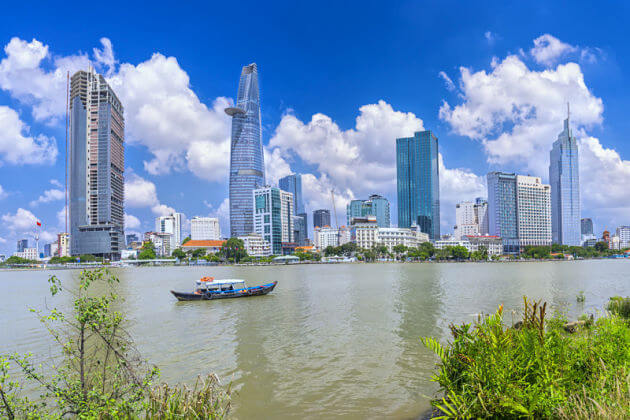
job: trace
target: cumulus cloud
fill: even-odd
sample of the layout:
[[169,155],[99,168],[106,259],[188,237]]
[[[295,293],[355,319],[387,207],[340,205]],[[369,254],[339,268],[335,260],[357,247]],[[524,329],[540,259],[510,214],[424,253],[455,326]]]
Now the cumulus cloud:
[[111,41],[107,38],[104,37],[100,39],[100,41],[103,49],[93,48],[93,54],[96,62],[102,70],[104,70],[107,76],[111,75],[115,69],[117,61],[115,58]]
[[52,201],[60,200],[64,199],[65,195],[64,191],[57,189],[51,189],[45,191],[43,195],[42,195],[36,200],[30,202],[30,206],[36,206],[42,203],[48,203]]
[[0,88],[7,91],[22,103],[31,106],[34,117],[38,120],[54,122],[65,113],[67,71],[72,74],[78,70],[87,69],[89,64],[89,58],[84,54],[79,54],[62,57],[50,55],[48,46],[35,39],[30,42],[14,37],[9,42],[4,49],[6,57],[0,61]]
[[0,163],[5,162],[16,165],[27,164],[45,164],[54,163],[58,152],[54,138],[41,135],[34,137],[29,134],[29,128],[25,123],[20,120],[18,113],[14,110],[6,106],[0,106]]
[[4,199],[8,195],[1,185],[0,186],[0,200]]
[[144,163],[145,169],[152,174],[164,174],[174,170],[189,169],[200,178],[212,181],[220,181],[227,178],[229,163],[229,150],[231,121],[223,110],[232,103],[228,98],[220,97],[214,100],[211,107],[205,106],[191,88],[189,76],[179,65],[175,57],[167,57],[156,52],[150,59],[137,65],[126,63],[120,65],[119,70],[108,79],[111,85],[125,105],[127,138],[130,142],[143,145],[153,154],[154,158]]
[[452,91],[456,90],[456,86],[452,80],[444,71],[441,71],[438,73],[439,77],[443,79],[445,83],[445,88],[446,86],[447,90]]
[[[580,174],[583,214],[605,214],[609,221],[617,215],[630,211],[630,192],[620,180],[627,179],[630,174],[630,161],[624,160],[616,150],[604,146],[598,139],[587,134],[589,130],[603,121],[603,102],[591,92],[586,83],[580,65],[570,62],[557,65],[555,69],[536,71],[529,69],[519,56],[510,55],[501,61],[494,59],[490,65],[490,71],[482,70],[475,72],[467,68],[461,68],[461,103],[453,107],[445,101],[440,110],[440,118],[448,123],[456,133],[480,141],[483,145],[489,162],[510,171],[525,171],[547,178],[549,161],[549,151],[558,134],[562,129],[562,122],[566,117],[566,103],[571,102],[571,125],[580,145]],[[540,60],[557,60],[572,49],[551,36],[540,37],[535,44]],[[546,46],[550,47],[550,51],[541,51]]]
[[2,220],[7,228],[12,231],[19,231],[34,230],[39,219],[31,212],[22,208],[18,208],[15,214],[7,213],[2,216]]
[[125,228],[128,229],[134,230],[140,228],[141,224],[140,220],[135,216],[130,214],[125,213],[124,218]]
[[571,114],[573,125],[588,127],[602,123],[603,103],[601,99],[593,95],[586,85],[579,65],[575,63],[563,64],[552,70],[536,71],[529,69],[519,56],[509,55],[502,61],[493,61],[490,72],[482,70],[476,72],[464,67],[460,68],[461,77],[460,86],[463,102],[453,107],[445,101],[440,109],[439,118],[449,123],[455,133],[482,141],[490,163],[501,164],[513,163],[523,165],[534,172],[543,173],[548,164],[541,156],[547,155],[552,143],[562,129],[562,122],[566,115],[567,102],[571,103]]
[[126,176],[125,185],[125,203],[126,207],[135,208],[144,208],[149,207],[156,216],[168,215],[176,211],[174,209],[161,203],[158,199],[156,187],[154,183],[143,178],[132,172]]
[[563,42],[549,34],[544,34],[534,40],[534,46],[530,51],[530,53],[536,62],[547,66],[551,66],[568,53],[575,52],[579,49],[578,48],[569,44]]

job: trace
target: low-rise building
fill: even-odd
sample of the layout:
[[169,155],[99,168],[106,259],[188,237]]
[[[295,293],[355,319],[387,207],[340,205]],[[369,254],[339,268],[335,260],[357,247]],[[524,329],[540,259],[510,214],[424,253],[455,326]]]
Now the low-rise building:
[[23,249],[23,251],[14,253],[14,256],[25,259],[32,260],[38,260],[39,256],[36,248],[32,248],[28,247]]
[[314,243],[315,247],[319,250],[323,250],[329,246],[335,247],[339,246],[339,229],[334,229],[328,226],[323,227],[316,227],[314,230]]
[[242,240],[246,251],[249,256],[257,258],[262,257],[266,257],[272,255],[271,245],[268,241],[264,240],[262,236],[256,233],[249,233],[251,234],[238,237],[238,239]]
[[144,241],[152,243],[157,257],[166,257],[170,256],[172,251],[171,247],[172,241],[172,234],[168,233],[146,232],[144,235]]
[[218,252],[226,241],[224,240],[190,240],[181,246],[181,249],[185,252],[191,251],[199,249],[205,249],[207,254],[214,254]]
[[129,249],[123,249],[125,250],[121,250],[121,258],[122,260],[129,259],[137,259],[138,253],[138,251],[137,250]]
[[378,243],[387,247],[389,252],[393,252],[393,248],[399,245],[403,245],[409,248],[414,248],[418,247],[420,243],[429,241],[429,237],[427,233],[421,232],[417,225],[412,225],[412,228],[378,228]]
[[497,236],[486,235],[476,236],[470,235],[463,238],[470,242],[473,250],[478,250],[482,247],[485,247],[489,255],[501,255],[503,252],[503,242],[501,237]]
[[620,244],[619,243],[620,249],[630,248],[630,226],[621,226],[617,228],[616,233],[617,237],[618,235]]
[[356,243],[358,248],[370,249],[378,244],[378,225],[375,216],[368,216],[364,217],[357,217],[353,218],[351,228],[351,241]]

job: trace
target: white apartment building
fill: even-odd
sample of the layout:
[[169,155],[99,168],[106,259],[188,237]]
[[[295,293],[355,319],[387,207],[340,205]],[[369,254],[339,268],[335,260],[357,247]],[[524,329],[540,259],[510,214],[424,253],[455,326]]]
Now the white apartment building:
[[478,198],[474,202],[470,201],[466,201],[456,204],[456,225],[454,228],[454,237],[458,240],[470,235],[475,236],[488,234],[488,204],[486,200]]
[[256,233],[251,233],[244,236],[237,237],[244,242],[244,246],[246,251],[249,256],[254,257],[266,257],[272,255],[272,252],[270,243],[264,240],[262,236]]
[[384,245],[388,248],[389,252],[393,252],[393,248],[398,245],[403,245],[407,247],[414,248],[418,247],[420,243],[429,241],[429,235],[421,231],[417,226],[412,226],[412,228],[378,228],[378,243]]
[[541,178],[537,177],[516,175],[517,201],[518,238],[521,247],[530,245],[537,246],[547,246],[551,245],[552,239],[551,214],[551,186],[541,183]]
[[281,255],[282,251],[282,243],[294,242],[293,194],[274,187],[265,187],[253,190],[254,214],[254,232],[260,235],[265,240],[270,243],[273,255]]
[[630,247],[630,226],[621,226],[617,228],[616,232],[616,236],[619,237],[619,243],[620,249],[624,249]]
[[57,256],[62,257],[70,256],[70,235],[67,233],[59,233],[57,236]]
[[206,217],[202,217],[196,216],[191,219],[191,240],[219,240],[221,235],[218,218]]
[[23,248],[25,249],[21,252],[16,252],[15,251],[14,256],[25,259],[32,260],[39,260],[39,256],[36,248]]
[[342,226],[338,229],[339,233],[339,245],[342,245],[351,242],[351,231],[350,227]]
[[168,233],[150,232],[146,232],[144,235],[144,241],[150,241],[153,245],[156,255],[158,258],[170,256],[173,249],[171,249],[171,244],[173,241],[172,236],[174,235]]
[[169,256],[171,251],[179,247],[182,241],[182,221],[183,217],[182,213],[175,212],[167,216],[160,216],[155,219],[155,232],[161,234],[167,234],[172,235],[168,238],[170,239],[169,248],[170,250],[168,254]]
[[328,227],[316,227],[314,230],[314,245],[317,250],[323,250],[329,246],[336,247],[340,245],[339,240],[339,230]]
[[351,226],[351,240],[356,243],[359,248],[370,249],[374,247],[378,242],[378,227],[375,215],[361,218],[353,218],[353,222]]
[[485,247],[489,255],[501,255],[503,252],[503,241],[499,236],[481,235],[479,236],[468,236],[463,238],[469,242],[470,242],[473,250],[478,250],[482,247]]

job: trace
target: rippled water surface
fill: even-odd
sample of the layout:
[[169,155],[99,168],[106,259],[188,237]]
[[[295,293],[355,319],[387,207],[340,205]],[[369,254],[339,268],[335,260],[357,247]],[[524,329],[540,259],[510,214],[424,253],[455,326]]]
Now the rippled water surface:
[[[143,355],[161,368],[163,379],[170,382],[193,381],[197,376],[215,372],[225,381],[232,380],[239,393],[235,400],[237,418],[416,418],[429,407],[429,400],[437,388],[430,380],[436,359],[420,344],[419,337],[430,335],[448,339],[448,323],[470,321],[480,312],[492,312],[502,303],[508,312],[519,309],[523,295],[547,301],[555,309],[562,309],[571,317],[601,309],[610,295],[630,295],[630,261],[597,261],[569,262],[426,264],[360,264],[200,268],[169,267],[118,269],[120,294],[125,298],[125,310],[131,321],[130,329]],[[0,352],[32,352],[42,359],[54,354],[55,348],[28,308],[68,307],[72,297],[67,293],[50,299],[46,281],[51,271],[0,271]],[[251,286],[277,280],[279,285],[269,296],[208,302],[177,302],[169,293],[170,289],[192,290],[193,280],[211,274],[217,278],[244,278]],[[76,285],[78,271],[54,271],[66,286]],[[578,305],[575,297],[581,291],[585,292],[586,302]]]

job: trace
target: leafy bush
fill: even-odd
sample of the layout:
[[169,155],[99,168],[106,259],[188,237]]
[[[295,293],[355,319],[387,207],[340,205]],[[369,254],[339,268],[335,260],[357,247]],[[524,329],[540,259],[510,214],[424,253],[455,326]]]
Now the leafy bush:
[[619,399],[620,390],[627,390],[630,361],[630,329],[627,322],[618,316],[601,318],[591,324],[584,322],[576,334],[569,334],[564,330],[565,320],[559,316],[546,321],[546,305],[532,304],[525,299],[523,320],[511,329],[503,325],[503,310],[501,306],[495,314],[480,319],[472,325],[451,326],[453,341],[445,347],[430,337],[423,339],[423,343],[437,354],[440,360],[438,373],[432,379],[439,383],[445,395],[432,403],[447,418],[491,417],[496,418],[516,417],[553,418],[578,414],[571,410],[579,402],[587,414],[584,418],[597,417],[596,407],[611,407],[622,411],[626,417],[630,414],[629,396]]
[[614,297],[611,297],[607,306],[607,309],[614,314],[626,319],[630,318],[630,298],[627,297],[625,298],[618,296]]

